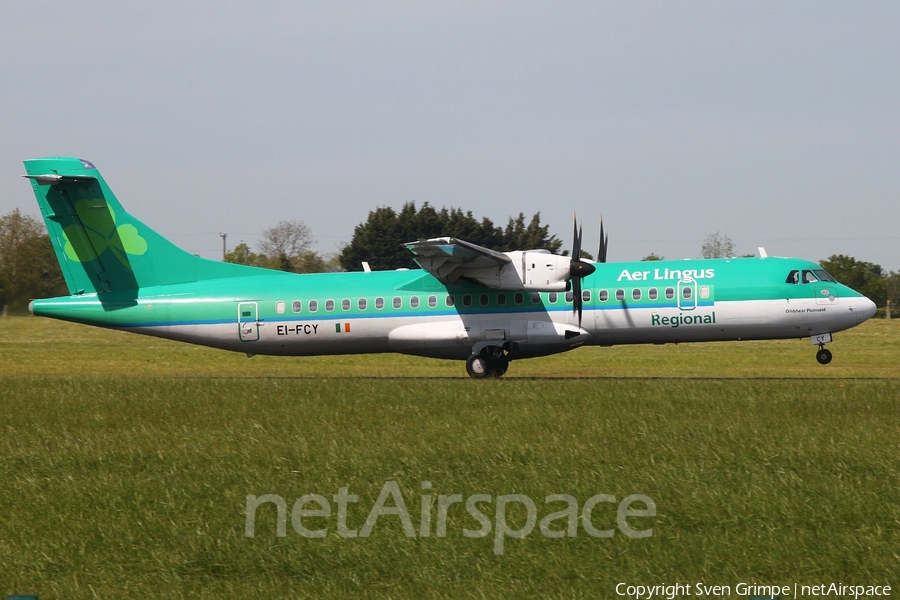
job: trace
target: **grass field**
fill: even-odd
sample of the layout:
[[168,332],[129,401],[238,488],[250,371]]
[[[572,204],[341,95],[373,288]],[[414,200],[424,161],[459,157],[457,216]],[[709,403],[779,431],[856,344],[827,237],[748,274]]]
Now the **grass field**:
[[[470,381],[462,364],[396,356],[289,358],[253,357],[34,318],[0,318],[0,470],[3,488],[0,522],[0,594],[35,593],[44,598],[525,597],[616,598],[616,583],[652,585],[680,583],[735,584],[817,584],[900,585],[900,369],[900,322],[873,321],[836,337],[831,365],[817,365],[809,340],[583,349],[555,357],[513,363],[502,381]],[[574,537],[549,538],[535,528],[522,539],[505,538],[502,555],[495,553],[498,497],[515,493],[535,500],[537,521],[566,507],[566,502],[544,503],[547,495],[568,494],[581,506],[597,493],[615,496],[616,503],[598,502],[592,513],[595,528],[615,530],[611,538],[590,537],[578,519]],[[318,540],[300,536],[287,515],[286,536],[277,536],[274,504],[258,508],[254,537],[245,536],[247,495],[283,496],[288,510],[305,494],[319,494],[331,502],[332,517],[304,517],[303,526],[328,532]],[[417,534],[407,538],[398,515],[381,515],[369,537],[340,537],[333,496],[345,487],[360,500],[347,506],[347,527],[359,530],[388,481],[397,481]],[[480,508],[494,527],[486,538],[463,537],[481,525],[459,502],[447,509],[447,536],[436,536],[437,496],[490,494]],[[653,529],[651,537],[629,538],[618,529],[616,504],[634,493],[654,501],[657,515],[628,517],[634,529]],[[510,530],[527,526],[526,506],[512,501],[505,512]],[[431,536],[419,536],[421,495],[432,498]],[[550,528],[565,531],[568,520],[559,517]]]

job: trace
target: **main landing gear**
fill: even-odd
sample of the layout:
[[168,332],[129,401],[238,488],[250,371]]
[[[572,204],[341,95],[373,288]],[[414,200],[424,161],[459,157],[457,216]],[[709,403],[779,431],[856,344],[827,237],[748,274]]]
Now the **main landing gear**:
[[466,368],[469,375],[473,378],[498,378],[505,374],[509,366],[509,360],[501,347],[491,346],[482,349],[478,354],[473,354],[468,357],[466,363]]

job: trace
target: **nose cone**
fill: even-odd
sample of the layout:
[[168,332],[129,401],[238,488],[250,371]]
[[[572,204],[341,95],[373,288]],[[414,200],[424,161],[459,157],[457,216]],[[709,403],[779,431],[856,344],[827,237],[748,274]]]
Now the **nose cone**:
[[861,297],[857,303],[855,309],[857,315],[858,323],[862,323],[875,315],[876,309],[875,303],[866,297]]

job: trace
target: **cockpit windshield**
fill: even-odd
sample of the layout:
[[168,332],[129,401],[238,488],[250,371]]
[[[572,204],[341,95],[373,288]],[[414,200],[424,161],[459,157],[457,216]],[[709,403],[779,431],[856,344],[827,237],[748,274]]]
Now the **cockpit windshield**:
[[823,269],[814,269],[813,271],[820,281],[830,282],[837,283],[836,279],[828,273]]
[[791,270],[786,279],[786,283],[795,284],[805,284],[819,282],[829,282],[836,283],[835,279],[823,269],[819,268],[820,269]]

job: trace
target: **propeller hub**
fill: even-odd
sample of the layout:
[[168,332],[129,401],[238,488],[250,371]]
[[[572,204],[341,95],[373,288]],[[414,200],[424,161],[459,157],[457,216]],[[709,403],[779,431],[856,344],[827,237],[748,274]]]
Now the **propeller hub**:
[[591,263],[579,260],[571,260],[570,273],[572,277],[577,277],[582,278],[590,275],[594,273],[597,268]]

